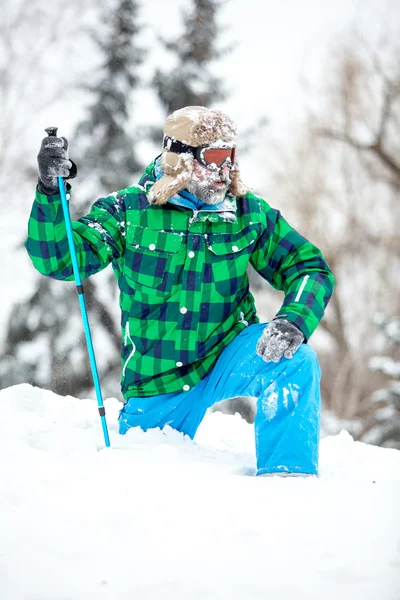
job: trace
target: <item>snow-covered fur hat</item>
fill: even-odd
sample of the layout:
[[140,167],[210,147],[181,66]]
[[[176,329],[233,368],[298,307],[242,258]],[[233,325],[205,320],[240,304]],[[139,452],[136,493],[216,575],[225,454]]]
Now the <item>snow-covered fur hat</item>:
[[[162,177],[155,183],[149,192],[148,197],[150,203],[159,205],[167,202],[169,198],[186,187],[191,180],[194,157],[190,151],[177,153],[171,150],[171,141],[168,145],[168,140],[177,141],[187,146],[196,148],[209,145],[217,147],[223,144],[236,147],[237,137],[236,125],[224,112],[199,106],[190,106],[177,110],[167,117],[164,127],[164,139],[167,143],[161,156],[161,163],[164,173]],[[241,181],[236,159],[230,173],[231,182],[228,190],[236,196],[241,196],[246,194],[248,190]]]

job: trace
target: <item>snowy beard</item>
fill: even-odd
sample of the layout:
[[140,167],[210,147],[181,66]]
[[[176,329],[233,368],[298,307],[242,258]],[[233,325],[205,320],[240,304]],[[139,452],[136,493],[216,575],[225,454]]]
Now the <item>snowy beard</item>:
[[187,190],[197,198],[207,204],[214,205],[223,201],[230,185],[230,179],[229,174],[224,175],[217,172],[209,171],[209,175],[205,179],[200,179],[194,171],[191,180],[187,185]]

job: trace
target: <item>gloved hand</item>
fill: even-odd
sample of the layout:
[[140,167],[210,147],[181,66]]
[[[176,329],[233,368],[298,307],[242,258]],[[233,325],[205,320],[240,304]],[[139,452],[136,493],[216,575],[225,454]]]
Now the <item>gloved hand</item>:
[[77,173],[77,166],[69,159],[68,152],[68,141],[63,137],[48,136],[42,140],[40,151],[37,157],[39,170],[38,190],[42,193],[48,195],[58,193],[58,182],[57,177],[60,176],[67,180],[75,177]]
[[283,319],[277,319],[271,321],[265,328],[258,342],[256,349],[256,353],[260,356],[267,362],[279,362],[283,356],[288,359],[292,358],[294,354],[305,339],[303,334],[295,325],[288,321]]

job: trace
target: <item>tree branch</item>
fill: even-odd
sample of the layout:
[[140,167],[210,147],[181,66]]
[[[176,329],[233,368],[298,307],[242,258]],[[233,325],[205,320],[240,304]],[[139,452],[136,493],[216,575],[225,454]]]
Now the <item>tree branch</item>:
[[369,144],[365,144],[360,142],[351,136],[350,135],[325,128],[316,128],[316,134],[323,137],[342,142],[355,149],[365,152],[375,153],[384,165],[400,179],[400,164],[396,163],[392,157],[386,152],[382,146],[382,140],[378,137],[375,143]]

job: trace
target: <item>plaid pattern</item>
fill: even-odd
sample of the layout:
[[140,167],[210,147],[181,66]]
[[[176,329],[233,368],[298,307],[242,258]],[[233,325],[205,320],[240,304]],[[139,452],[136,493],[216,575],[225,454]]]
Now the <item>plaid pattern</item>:
[[[222,212],[202,210],[197,212],[168,203],[161,206],[150,206],[145,193],[155,182],[154,163],[146,170],[138,186],[125,189],[96,202],[88,215],[73,223],[75,241],[82,279],[112,264],[120,289],[120,304],[122,315],[122,373],[121,386],[124,397],[149,396],[191,389],[210,371],[222,350],[249,324],[258,322],[253,296],[250,292],[246,270],[249,263],[275,288],[284,292],[285,298],[278,315],[296,324],[308,339],[319,323],[334,286],[333,277],[321,252],[291,227],[276,210],[271,208],[265,201],[251,193],[242,198],[226,198]],[[60,280],[74,280],[59,195],[46,197],[37,192],[30,217],[26,247],[36,269],[43,274]]]

